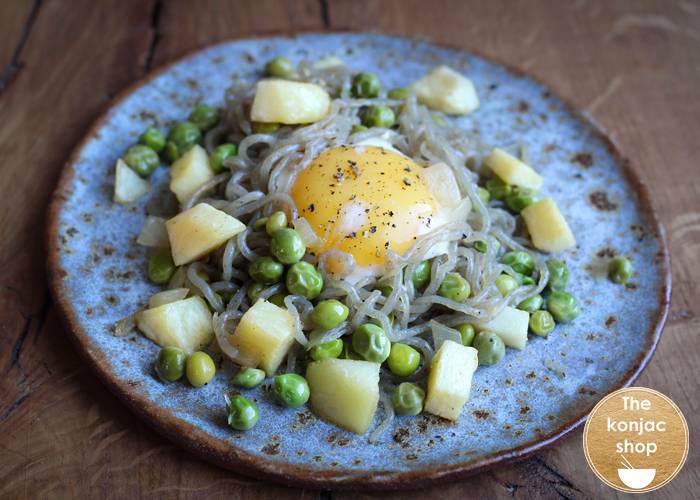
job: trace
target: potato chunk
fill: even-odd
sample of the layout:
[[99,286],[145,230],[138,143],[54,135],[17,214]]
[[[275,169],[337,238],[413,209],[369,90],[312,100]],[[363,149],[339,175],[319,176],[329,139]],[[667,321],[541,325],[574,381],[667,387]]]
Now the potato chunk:
[[529,316],[528,312],[507,306],[499,314],[490,321],[486,322],[477,320],[473,322],[479,331],[487,330],[496,334],[502,339],[506,346],[521,350],[526,346],[527,338]]
[[461,196],[457,182],[453,171],[447,164],[440,162],[423,169],[419,171],[418,175],[428,188],[434,195],[439,203],[445,207],[453,207],[460,203]]
[[543,185],[543,178],[531,167],[514,156],[496,147],[485,161],[486,165],[502,180],[508,184],[514,185],[531,189],[537,190]]
[[376,411],[379,398],[379,376],[380,364],[366,361],[343,359],[327,359],[320,361],[312,362],[307,366],[306,376],[311,392],[310,400],[313,411],[322,418],[347,430],[360,434],[365,433],[368,429]]
[[469,399],[472,377],[478,365],[477,350],[472,347],[464,346],[448,339],[442,345],[433,358],[430,368],[427,387],[427,395],[424,410],[450,420],[457,420],[464,405]]
[[174,263],[179,266],[198,259],[217,248],[229,239],[244,230],[246,226],[235,218],[205,203],[201,203],[166,221],[166,225]]
[[205,183],[214,177],[214,173],[209,164],[208,156],[204,148],[198,145],[195,145],[174,162],[171,167],[171,174],[170,189],[176,196],[179,202],[183,202],[188,198],[200,187]]
[[263,368],[269,377],[273,375],[287,354],[295,339],[295,326],[293,317],[288,311],[264,300],[258,300],[242,317],[234,333],[229,336],[229,342],[239,351],[239,355],[235,361],[244,366]]
[[212,315],[204,300],[200,297],[196,296],[190,298],[169,303],[145,310],[136,314],[136,324],[138,328],[147,337],[161,346],[174,346],[179,347],[188,353],[195,351],[206,345],[211,341],[213,336]]
[[521,213],[529,232],[534,246],[541,250],[549,252],[559,252],[576,246],[576,241],[567,222],[553,199],[548,197],[541,200],[523,209]]
[[477,93],[472,81],[454,70],[446,66],[439,66],[410,86],[410,90],[415,93],[420,103],[432,108],[449,114],[462,115],[470,113],[479,107],[479,101]]
[[256,91],[251,111],[251,120],[259,122],[272,122],[286,124],[302,124],[315,122],[325,117],[328,113],[330,106],[330,96],[323,88],[315,84],[284,80],[273,79],[257,82]]
[[113,198],[115,202],[122,204],[128,204],[132,203],[145,194],[150,190],[150,182],[142,178],[131,169],[126,164],[123,160],[119,159],[116,164],[114,192]]

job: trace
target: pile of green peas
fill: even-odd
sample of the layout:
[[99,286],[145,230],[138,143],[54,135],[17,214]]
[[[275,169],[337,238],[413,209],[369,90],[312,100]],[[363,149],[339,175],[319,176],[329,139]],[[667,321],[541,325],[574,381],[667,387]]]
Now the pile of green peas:
[[159,378],[164,382],[170,383],[180,380],[184,375],[192,386],[198,388],[208,384],[214,376],[216,372],[216,367],[212,358],[206,353],[202,351],[197,351],[187,356],[184,350],[178,347],[170,346],[165,346],[160,351],[155,366],[155,370]]
[[[494,200],[502,202],[512,213],[519,214],[525,208],[535,202],[539,199],[539,193],[535,190],[518,186],[509,185],[496,176],[487,181],[484,188],[488,196],[487,200]],[[486,195],[484,194],[481,201]]]

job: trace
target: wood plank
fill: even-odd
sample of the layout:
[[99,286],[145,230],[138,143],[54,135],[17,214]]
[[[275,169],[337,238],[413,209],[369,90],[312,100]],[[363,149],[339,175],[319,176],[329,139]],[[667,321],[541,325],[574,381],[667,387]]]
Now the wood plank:
[[[674,262],[674,291],[671,323],[665,332],[655,357],[637,384],[657,389],[671,396],[684,411],[691,427],[691,441],[697,440],[698,414],[698,385],[688,379],[688,368],[698,365],[700,311],[697,260],[700,249],[700,178],[694,173],[700,148],[696,132],[700,127],[698,92],[700,81],[700,33],[697,28],[700,14],[695,4],[645,1],[579,2],[432,1],[428,9],[423,1],[330,2],[328,15],[332,29],[365,29],[422,37],[438,42],[472,49],[535,75],[607,128],[651,189],[654,203],[667,230]],[[445,487],[431,488],[421,493],[430,498],[462,498],[467,492],[478,498],[547,498],[561,496],[572,498],[611,496],[611,490],[598,481],[586,465],[581,446],[580,431],[534,459]],[[652,498],[690,498],[700,483],[700,465],[692,456],[679,476],[663,490],[648,495]],[[358,495],[336,494],[339,499]]]
[[22,42],[26,39],[25,35],[28,29],[32,19],[30,15],[32,11],[34,4],[33,0],[19,0],[12,2],[6,2],[0,3],[0,33],[3,33],[3,41],[0,45],[0,93],[15,73],[20,62],[19,58],[22,46]]

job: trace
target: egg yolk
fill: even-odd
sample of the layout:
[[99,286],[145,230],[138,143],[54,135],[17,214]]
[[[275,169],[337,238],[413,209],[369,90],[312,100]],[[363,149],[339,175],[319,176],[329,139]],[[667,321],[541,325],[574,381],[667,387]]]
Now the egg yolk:
[[322,242],[309,250],[319,255],[331,249],[337,249],[353,255],[358,266],[377,266],[385,263],[387,249],[403,255],[414,243],[418,236],[431,230],[432,220],[439,207],[437,202],[427,187],[417,175],[423,167],[404,156],[377,146],[340,146],[323,152],[306,168],[298,174],[290,193],[297,206],[300,216],[305,217]]

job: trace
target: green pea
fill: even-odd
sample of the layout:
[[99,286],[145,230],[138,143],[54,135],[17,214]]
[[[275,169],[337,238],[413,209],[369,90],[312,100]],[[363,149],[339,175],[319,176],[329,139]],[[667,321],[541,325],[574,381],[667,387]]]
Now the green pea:
[[369,323],[365,323],[356,329],[352,336],[352,349],[366,360],[371,362],[382,363],[389,357],[391,349],[391,344],[383,329],[375,324]]
[[611,260],[608,267],[608,274],[610,279],[615,283],[620,284],[624,284],[631,278],[633,271],[633,267],[631,261],[626,258],[619,257]]
[[280,123],[266,122],[253,122],[252,127],[254,133],[261,134],[271,134],[277,131],[280,127]]
[[368,127],[389,128],[395,123],[395,116],[394,112],[390,107],[381,105],[376,105],[367,107],[362,114],[362,124]]
[[148,264],[148,274],[149,278],[153,283],[160,284],[164,284],[168,282],[177,269],[173,261],[170,249],[164,248],[155,250],[150,256]]
[[201,132],[206,132],[218,124],[220,120],[220,113],[217,108],[201,104],[196,106],[188,117],[188,121],[197,126]]
[[555,326],[554,318],[550,312],[542,310],[537,310],[532,313],[529,320],[529,326],[531,331],[536,335],[545,337],[552,331]]
[[488,331],[482,331],[475,336],[473,343],[473,347],[477,349],[478,353],[478,360],[480,365],[493,365],[499,362],[505,355],[505,345],[502,339],[495,333]]
[[425,391],[415,384],[408,382],[403,382],[396,387],[392,395],[392,405],[397,415],[404,416],[413,416],[417,415],[422,411],[425,397]]
[[528,206],[537,201],[538,195],[537,191],[531,189],[514,186],[511,193],[506,196],[505,201],[509,209],[515,213],[519,213]]
[[389,369],[394,375],[401,376],[407,376],[413,373],[418,367],[420,363],[420,355],[418,351],[412,347],[408,345],[400,343],[396,343],[391,345],[390,353],[387,362]]
[[365,360],[362,356],[355,352],[350,341],[343,341],[343,349],[340,355],[340,359],[361,360]]
[[271,245],[271,252],[281,263],[289,265],[299,262],[305,253],[306,247],[300,235],[296,230],[289,228],[282,228],[275,232],[272,238]]
[[462,343],[465,346],[471,346],[475,337],[476,333],[474,325],[470,323],[464,323],[456,326],[455,329],[459,331]]
[[318,361],[325,359],[338,358],[343,351],[344,345],[342,339],[334,339],[316,346],[310,349],[309,354],[313,360]]
[[281,308],[286,308],[284,301],[286,294],[282,293],[278,293],[274,294],[268,298],[268,302],[269,302]]
[[264,229],[268,220],[268,217],[263,217],[257,220],[256,220],[254,224],[253,223],[253,228],[256,232],[257,231]]
[[278,56],[272,59],[266,64],[265,69],[266,74],[270,76],[282,78],[286,78],[291,77],[294,71],[294,67],[292,61],[285,57]]
[[258,283],[269,285],[278,282],[281,278],[284,272],[284,266],[273,258],[268,256],[264,256],[256,259],[248,268],[248,272],[252,279]]
[[368,129],[369,128],[363,125],[353,125],[353,126],[350,133],[351,135],[360,132],[367,131]]
[[165,382],[173,382],[179,380],[183,375],[185,370],[186,354],[183,350],[177,347],[172,347],[168,346],[161,349],[155,366],[155,370],[161,380]]
[[478,240],[473,243],[473,246],[475,250],[481,253],[486,253],[488,249],[487,243],[483,242],[485,241]]
[[259,298],[262,293],[266,290],[267,286],[261,283],[255,283],[251,284],[248,288],[246,293],[251,303],[255,303]]
[[[201,131],[196,125],[188,121],[187,121],[176,124],[170,131],[168,135],[168,141],[174,144],[177,154],[175,158],[171,158],[173,161],[186,152],[199,142],[201,138]],[[166,143],[166,151],[170,156],[170,151],[167,151],[168,146]]]
[[489,193],[491,199],[496,200],[505,200],[512,190],[511,186],[506,183],[499,178],[495,177],[486,182],[485,186]]
[[172,163],[178,159],[180,155],[178,149],[177,145],[171,141],[167,141],[164,150],[166,158]]
[[137,144],[128,149],[124,157],[125,163],[140,176],[148,176],[157,168],[160,162],[157,153],[149,147],[141,144]]
[[440,285],[437,292],[439,295],[451,300],[458,302],[465,302],[470,295],[471,289],[469,282],[459,274],[454,272],[452,273],[448,273]]
[[158,153],[164,149],[165,145],[165,137],[161,131],[155,128],[150,127],[141,135],[139,139],[139,143],[144,145],[148,147],[154,151]]
[[518,309],[526,311],[532,313],[538,310],[543,306],[544,300],[542,296],[538,294],[531,297],[520,302],[517,306]]
[[373,98],[378,96],[381,86],[378,76],[376,74],[368,72],[362,72],[353,77],[351,88],[351,96],[355,98]]
[[516,273],[516,278],[520,285],[531,285],[535,284],[535,280],[530,276],[526,276],[519,273]]
[[278,230],[286,228],[288,223],[286,215],[284,211],[276,211],[268,217],[265,225],[266,231],[268,235],[273,236]]
[[214,362],[209,355],[201,351],[193,352],[187,359],[186,364],[186,376],[191,385],[198,388],[207,384],[214,377],[216,370]]
[[234,385],[246,388],[252,388],[256,387],[262,383],[266,375],[263,370],[255,368],[245,367],[240,370],[232,377],[231,382]]
[[393,288],[390,286],[381,286],[377,288],[380,292],[383,297],[389,297],[393,291]]
[[394,88],[389,91],[387,95],[389,99],[397,99],[404,100],[408,98],[409,94],[409,93],[408,89],[404,88]]
[[346,320],[349,314],[349,310],[347,306],[338,300],[331,299],[321,301],[316,305],[310,316],[311,319],[316,326],[323,330],[329,330],[336,327]]
[[313,300],[321,293],[323,286],[323,279],[319,271],[311,264],[302,260],[291,266],[287,272],[286,281],[287,290],[292,294],[302,296],[309,300]]
[[563,291],[552,291],[547,299],[547,309],[552,315],[554,319],[557,323],[569,323],[575,319],[581,312],[581,307],[575,297],[568,293]]
[[292,373],[279,375],[274,378],[273,391],[277,399],[283,406],[290,407],[297,407],[306,403],[310,396],[310,390],[307,381],[300,375]]
[[565,261],[554,259],[549,259],[545,262],[549,272],[549,277],[547,285],[548,289],[552,291],[564,291],[567,286],[569,278],[569,271]]
[[505,297],[509,295],[513,291],[519,287],[518,281],[514,278],[506,274],[501,274],[495,279],[495,284],[502,296]]
[[534,268],[535,264],[534,258],[529,253],[522,251],[511,251],[506,253],[501,257],[500,262],[509,266],[516,272],[528,276],[531,274]]
[[229,426],[237,430],[245,431],[254,427],[257,423],[259,419],[259,411],[257,405],[253,402],[241,395],[235,395],[227,400],[227,419]]
[[222,144],[216,147],[208,159],[211,167],[214,172],[219,173],[225,169],[224,162],[227,158],[237,155],[237,147],[235,144],[228,143]]
[[422,260],[416,267],[413,272],[412,279],[413,285],[416,290],[419,290],[426,286],[429,282],[431,277],[431,264],[429,260]]

